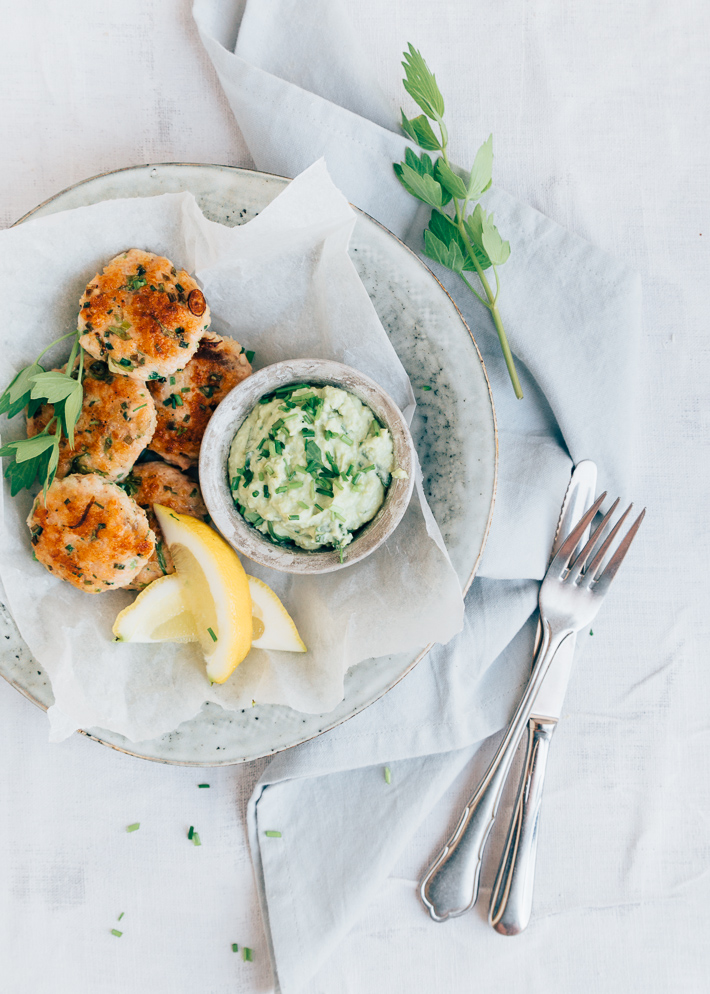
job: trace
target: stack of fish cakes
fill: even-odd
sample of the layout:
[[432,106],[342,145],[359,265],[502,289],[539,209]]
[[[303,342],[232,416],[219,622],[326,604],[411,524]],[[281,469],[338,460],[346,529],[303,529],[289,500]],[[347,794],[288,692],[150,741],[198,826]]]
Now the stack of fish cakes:
[[[57,474],[45,497],[36,497],[28,520],[35,557],[54,575],[91,594],[122,587],[138,589],[175,570],[152,509],[155,502],[183,513],[207,517],[195,470],[204,429],[221,399],[253,370],[238,342],[209,332],[210,310],[195,280],[165,257],[134,248],[114,258],[91,280],[81,298],[78,323],[85,360],[82,409],[75,428],[73,446],[63,437]],[[38,434],[53,419],[53,405],[44,405],[27,422],[28,437]],[[143,461],[149,448],[154,461]]]

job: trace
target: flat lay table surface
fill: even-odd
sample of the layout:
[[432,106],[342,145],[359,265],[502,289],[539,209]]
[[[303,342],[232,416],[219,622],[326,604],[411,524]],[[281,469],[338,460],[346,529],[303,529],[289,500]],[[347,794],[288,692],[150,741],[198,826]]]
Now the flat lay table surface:
[[[493,754],[499,735],[486,740],[414,833],[404,840],[389,874],[345,936],[300,988],[307,994],[409,994],[647,992],[702,992],[710,970],[703,925],[708,921],[707,825],[710,812],[708,613],[710,371],[708,285],[710,274],[710,66],[707,59],[710,8],[694,0],[662,6],[648,0],[626,4],[464,0],[341,0],[357,29],[361,51],[393,112],[406,101],[399,58],[408,41],[423,51],[446,97],[452,160],[466,165],[491,131],[495,140],[495,185],[640,274],[643,299],[641,343],[628,389],[634,396],[631,438],[630,494],[648,516],[591,633],[580,633],[573,676],[549,761],[537,863],[538,912],[524,935],[504,939],[488,926],[485,913],[504,833],[496,827],[482,877],[483,900],[468,914],[440,925],[432,922],[418,898],[418,883]],[[266,994],[275,990],[247,832],[247,805],[268,760],[203,770],[152,763],[98,745],[79,734],[50,745],[46,715],[5,682],[0,685],[0,994],[228,994]],[[189,0],[12,4],[0,0],[0,228],[5,228],[44,200],[90,176],[127,166],[173,162],[256,165],[195,25]],[[183,826],[199,827],[201,847],[186,844]],[[252,962],[231,950],[233,942],[253,950]]]

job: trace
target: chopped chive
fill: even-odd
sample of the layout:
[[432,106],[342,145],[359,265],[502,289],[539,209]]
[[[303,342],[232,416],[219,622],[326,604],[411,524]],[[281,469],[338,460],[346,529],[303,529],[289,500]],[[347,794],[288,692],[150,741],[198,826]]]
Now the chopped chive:
[[308,509],[308,505],[304,502],[303,501],[299,501],[298,500],[297,505],[303,509],[306,510]]
[[176,380],[175,376],[170,376],[170,385],[175,385],[176,381]]
[[430,385],[424,385],[420,388],[424,391],[429,391],[432,389]]
[[201,846],[201,843],[199,835],[196,831],[193,833],[192,842],[193,840],[193,845],[197,846]]
[[332,491],[329,491],[322,488],[316,487],[314,492],[327,496],[332,497],[333,495]]
[[263,472],[259,472],[258,477],[261,483],[262,482],[263,482],[265,478],[265,476]]
[[336,519],[342,522],[345,522],[345,518],[335,510],[331,509],[331,514],[333,519]]
[[590,629],[589,634],[591,636],[593,636],[593,630]]
[[342,545],[340,546],[339,547],[339,559],[341,564],[344,563],[345,559],[345,549]]
[[272,830],[268,830],[264,832],[267,837],[281,838],[282,837],[282,833],[278,831]]
[[275,489],[275,493],[284,493],[288,491],[289,487],[286,485],[282,486]]
[[125,912],[121,912],[117,919],[119,922],[124,916]]
[[171,512],[169,512],[169,516],[173,518],[174,520],[178,521],[179,519]]
[[210,786],[210,784],[206,783],[201,783],[203,784],[198,784],[198,787],[201,788],[209,788]]
[[353,469],[353,463],[350,463],[344,475],[346,477],[351,474],[351,473]]
[[257,490],[252,492],[252,497],[256,498],[257,497],[259,496],[259,491]]
[[374,469],[375,468],[374,464],[370,464],[369,466],[363,467],[361,471],[364,473]]
[[292,514],[294,515],[289,515],[289,520],[298,520],[300,519],[300,515],[298,514]]
[[216,643],[218,640],[218,638],[211,627],[208,627],[207,630],[209,634],[212,639],[212,641]]
[[116,929],[111,929],[111,934],[117,937],[121,937],[123,935],[122,931],[120,931]]
[[188,837],[188,840],[192,840],[194,833],[194,826],[190,826],[187,837]]
[[352,477],[352,481],[353,485],[357,484],[357,483],[361,476],[361,472],[358,472]]
[[385,765],[384,770],[384,777],[385,781],[387,784],[391,784],[391,772],[389,767]]
[[239,947],[237,943],[232,943],[231,946],[233,952],[236,953],[239,951]]
[[253,961],[252,950],[248,947],[243,947],[242,949],[243,961]]
[[319,504],[315,503],[314,506],[317,510],[322,512],[324,510]]
[[126,831],[130,833],[135,831],[139,829],[140,827],[140,823],[134,823],[126,827]]
[[144,403],[144,404],[134,409],[133,408],[133,413],[135,413],[140,410],[146,407],[148,403]]
[[268,499],[270,498],[270,494],[268,485],[265,484],[263,487],[263,494],[264,498]]
[[349,446],[353,446],[353,441],[344,434],[340,434],[342,435],[340,437],[343,442]]

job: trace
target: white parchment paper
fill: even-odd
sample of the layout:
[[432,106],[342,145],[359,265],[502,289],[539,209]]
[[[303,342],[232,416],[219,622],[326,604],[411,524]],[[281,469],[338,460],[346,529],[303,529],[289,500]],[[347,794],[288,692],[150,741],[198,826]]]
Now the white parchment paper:
[[[116,615],[136,595],[123,590],[90,596],[53,577],[33,557],[25,520],[33,497],[25,490],[13,500],[4,487],[0,541],[0,574],[11,611],[25,641],[50,677],[56,703],[49,711],[51,740],[60,741],[79,727],[115,730],[134,742],[157,737],[195,715],[207,700],[232,710],[256,703],[280,703],[305,712],[328,712],[342,699],[344,673],[358,661],[447,641],[463,626],[463,604],[460,587],[418,480],[410,508],[391,540],[360,564],[323,577],[295,577],[245,564],[281,595],[308,647],[306,655],[253,650],[225,685],[210,687],[196,646],[169,643],[162,646],[112,643],[111,628]],[[3,303],[0,362],[2,387],[54,338],[76,327],[78,300],[87,282],[114,254],[134,246],[165,255],[200,279],[212,312],[212,328],[256,351],[256,368],[287,358],[320,357],[343,361],[376,379],[410,418],[415,406],[411,386],[346,252],[356,216],[319,161],[299,176],[273,203],[248,224],[231,229],[205,219],[191,193],[106,202],[38,219],[0,233],[0,281]],[[24,434],[23,418],[1,423],[3,442]],[[61,347],[44,359],[46,368],[63,360]]]

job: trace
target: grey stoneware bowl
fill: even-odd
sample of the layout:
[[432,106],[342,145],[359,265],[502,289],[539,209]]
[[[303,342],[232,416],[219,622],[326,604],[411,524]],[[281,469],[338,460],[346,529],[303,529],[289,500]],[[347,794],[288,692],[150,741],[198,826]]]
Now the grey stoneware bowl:
[[[337,362],[317,359],[299,359],[280,362],[262,369],[240,383],[220,403],[209,422],[200,450],[199,471],[202,494],[211,518],[224,537],[238,553],[261,565],[284,572],[310,575],[335,571],[349,566],[363,559],[384,543],[400,522],[410,501],[414,484],[415,465],[413,442],[405,419],[393,401],[377,383],[353,368]],[[280,387],[296,383],[308,383],[317,386],[330,385],[340,387],[353,394],[371,409],[377,418],[390,432],[393,442],[395,464],[406,472],[407,478],[392,480],[386,491],[384,502],[375,517],[355,533],[353,540],[346,548],[344,562],[336,548],[310,551],[276,545],[244,519],[235,506],[229,485],[228,462],[230,446],[237,431],[262,396]]]

